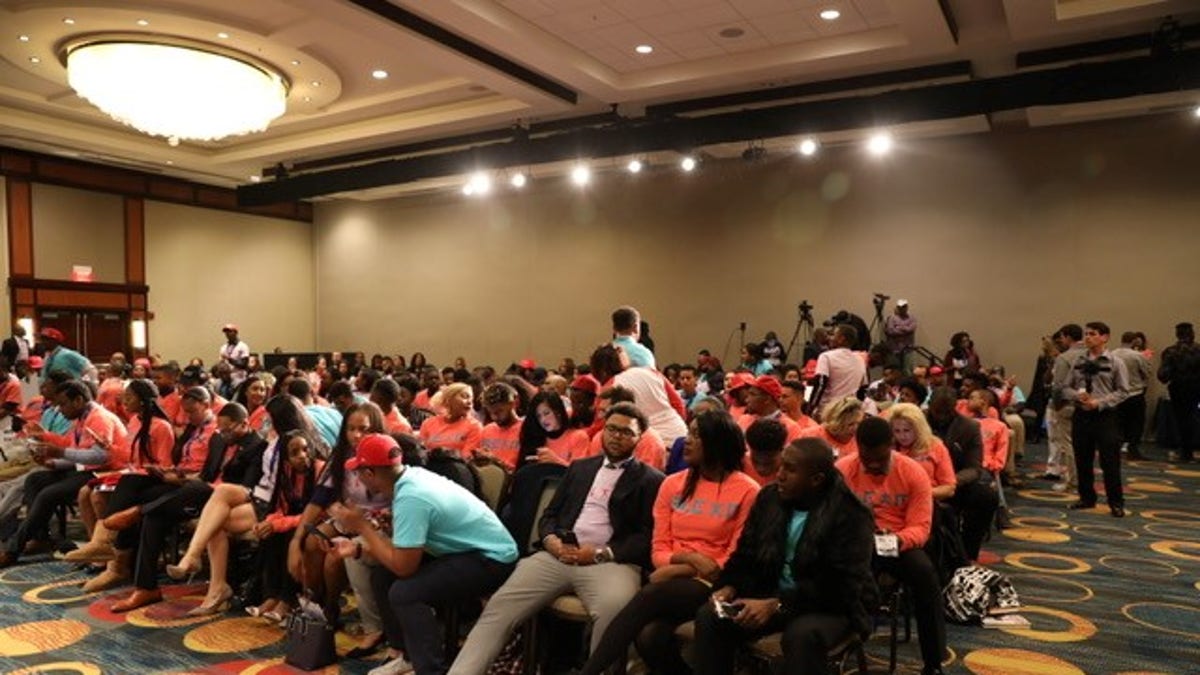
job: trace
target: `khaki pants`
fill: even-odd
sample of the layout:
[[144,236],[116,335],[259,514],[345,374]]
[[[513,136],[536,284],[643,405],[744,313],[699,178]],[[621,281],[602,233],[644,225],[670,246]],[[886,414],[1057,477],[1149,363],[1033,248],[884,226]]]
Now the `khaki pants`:
[[1072,440],[1072,434],[1074,409],[1074,405],[1068,405],[1058,409],[1051,407],[1047,409],[1047,422],[1049,426],[1049,451],[1047,461],[1047,472],[1059,475],[1069,484],[1075,484],[1074,469],[1074,456]]

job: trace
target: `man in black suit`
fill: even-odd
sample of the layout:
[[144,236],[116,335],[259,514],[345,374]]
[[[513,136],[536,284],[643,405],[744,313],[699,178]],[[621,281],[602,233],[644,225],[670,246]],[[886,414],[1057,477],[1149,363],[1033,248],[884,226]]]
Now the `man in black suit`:
[[11,369],[18,361],[27,361],[30,355],[31,346],[26,336],[25,328],[19,324],[13,326],[13,335],[0,342],[0,354],[3,358],[3,363]]
[[455,675],[482,675],[501,650],[514,628],[565,592],[577,594],[592,617],[592,648],[602,637],[610,621],[640,589],[642,568],[648,567],[653,526],[652,508],[664,474],[634,458],[633,452],[642,433],[650,426],[644,414],[631,403],[617,403],[606,410],[602,441],[603,455],[572,462],[538,525],[542,550],[520,562],[510,578],[491,598],[449,672]]

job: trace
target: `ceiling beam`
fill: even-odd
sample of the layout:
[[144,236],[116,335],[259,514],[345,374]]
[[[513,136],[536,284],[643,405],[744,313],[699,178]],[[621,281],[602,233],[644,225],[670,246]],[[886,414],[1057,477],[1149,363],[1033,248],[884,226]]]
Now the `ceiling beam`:
[[496,169],[578,159],[594,159],[669,150],[688,152],[709,145],[943,119],[952,119],[1028,107],[1081,103],[1200,88],[1200,48],[1177,53],[1168,58],[1147,56],[1033,71],[987,79],[898,89],[877,94],[818,100],[685,118],[641,118],[603,127],[592,127],[537,137],[311,173],[237,188],[240,205],[257,205],[385,186],[469,172],[475,168]]

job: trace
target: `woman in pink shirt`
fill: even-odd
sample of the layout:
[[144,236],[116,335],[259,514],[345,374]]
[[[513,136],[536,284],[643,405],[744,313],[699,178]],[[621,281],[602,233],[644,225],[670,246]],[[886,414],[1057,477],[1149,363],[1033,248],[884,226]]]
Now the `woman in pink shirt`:
[[436,408],[439,404],[445,408],[443,413],[425,420],[420,427],[420,440],[427,450],[441,449],[452,450],[465,459],[470,458],[481,441],[483,425],[472,415],[474,395],[471,387],[463,383],[455,383],[444,387],[431,404]]
[[249,413],[248,423],[253,430],[264,435],[269,421],[265,404],[268,393],[268,388],[261,378],[256,375],[250,375],[239,386],[233,397],[233,402],[242,404]]
[[729,413],[705,411],[691,422],[684,446],[684,458],[688,469],[668,476],[661,485],[653,510],[655,524],[650,555],[655,569],[646,585],[614,618],[582,670],[582,675],[598,675],[623,658],[632,642],[652,673],[688,672],[673,633],[679,625],[691,619],[712,594],[712,583],[737,545],[744,524],[760,488],[754,480],[740,471],[745,444],[742,432]]
[[569,417],[561,397],[557,393],[540,392],[531,399],[528,409],[529,413],[522,424],[520,439],[520,457],[517,468],[531,462],[566,465],[588,455],[589,438],[585,430],[569,428]]
[[946,447],[932,432],[923,412],[916,405],[905,403],[898,403],[889,408],[885,416],[889,421],[893,434],[895,450],[915,460],[929,476],[933,489],[932,493],[936,502],[952,498],[956,487],[956,476],[951,458]]
[[800,437],[814,437],[823,439],[833,447],[836,459],[857,454],[858,450],[856,432],[859,424],[865,416],[862,402],[853,397],[846,397],[829,403],[822,412],[822,424],[807,428],[801,432]]

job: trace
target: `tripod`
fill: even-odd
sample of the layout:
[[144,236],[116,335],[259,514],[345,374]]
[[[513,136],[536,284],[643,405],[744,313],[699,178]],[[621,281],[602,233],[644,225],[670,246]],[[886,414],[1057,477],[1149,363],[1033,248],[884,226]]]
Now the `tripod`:
[[883,316],[883,309],[886,302],[891,297],[880,293],[875,293],[873,300],[875,314],[868,330],[868,338],[875,341],[873,344],[881,343],[886,341],[885,320]]
[[803,330],[804,341],[801,346],[809,344],[812,340],[814,328],[812,314],[812,305],[805,300],[800,303],[799,308],[799,317],[790,341],[784,353],[783,358],[785,363],[790,362],[790,356]]

